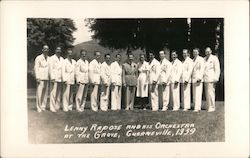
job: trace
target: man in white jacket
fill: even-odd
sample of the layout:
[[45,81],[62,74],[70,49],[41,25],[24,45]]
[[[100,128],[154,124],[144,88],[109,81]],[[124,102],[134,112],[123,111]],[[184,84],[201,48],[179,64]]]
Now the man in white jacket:
[[89,78],[88,73],[88,67],[89,63],[87,59],[86,60],[87,51],[84,49],[83,48],[80,52],[81,58],[77,61],[76,66],[75,72],[76,74],[76,81],[78,85],[78,90],[76,96],[76,108],[78,112],[80,112],[84,111],[84,109],[86,102],[87,95],[88,89]]
[[188,49],[183,49],[183,57],[184,59],[182,64],[183,66],[182,70],[181,84],[181,88],[182,100],[181,98],[183,105],[183,111],[186,111],[190,109],[191,107],[191,88],[190,90],[191,84],[191,77],[193,69],[193,60],[188,56],[190,56],[189,51]]
[[193,63],[194,61],[192,76],[192,82],[193,94],[194,112],[197,112],[201,110],[202,97],[203,83],[204,65],[204,60],[203,58],[199,56],[199,50],[200,49],[197,48],[193,49],[193,57],[194,55]]
[[115,60],[112,64],[111,62],[110,68],[112,72],[111,75],[111,106],[111,110],[120,110],[121,108],[121,97],[122,79],[122,66],[120,62],[121,62],[121,56],[120,54],[116,54]]
[[180,85],[180,79],[182,72],[182,65],[181,61],[177,58],[178,56],[176,51],[172,51],[171,55],[172,57],[172,61],[171,78],[171,87],[172,97],[173,107],[173,111],[175,111],[179,110],[180,106],[180,87],[179,89]]
[[157,84],[160,73],[160,64],[158,60],[156,60],[154,55],[153,52],[149,52],[149,60],[150,58],[149,65],[149,86],[150,102],[152,107],[152,111],[156,111],[159,110],[159,107],[158,84]]
[[35,63],[34,67],[35,75],[37,83],[37,87],[36,102],[37,111],[40,112],[46,109],[48,88],[49,72],[49,56],[48,58],[49,47],[46,45],[44,45],[42,50],[42,54],[38,55],[35,59]]
[[110,58],[111,58],[110,54],[105,54],[104,56],[105,60],[101,65],[101,87],[100,104],[100,109],[103,111],[107,111],[108,109],[109,101],[109,97],[111,81],[111,74],[110,63],[111,65]]
[[64,60],[61,56],[61,47],[58,46],[55,51],[55,54],[50,57],[49,64],[50,83],[50,111],[55,112],[60,109],[61,102],[62,96],[62,68],[64,61]]
[[161,94],[161,98],[163,106],[162,107],[162,111],[164,111],[168,110],[169,105],[170,93],[170,79],[171,67],[171,63],[166,59],[166,55],[164,51],[160,51],[159,54],[161,60],[160,63],[160,74],[158,79],[159,91]]
[[212,51],[210,47],[207,47],[205,50],[206,57],[205,58],[205,62],[204,79],[205,89],[206,101],[208,112],[216,111],[215,110],[215,83],[219,81],[220,73],[220,64],[218,59],[217,56],[213,55],[212,56]]
[[101,55],[99,51],[95,52],[95,59],[92,60],[89,64],[89,81],[91,88],[91,98],[90,96],[91,102],[91,108],[93,111],[97,111],[98,110],[99,98],[99,93],[98,91],[101,79],[100,77],[101,71],[101,66],[100,59]]
[[68,48],[67,51],[67,57],[64,61],[64,63],[62,69],[62,76],[64,84],[63,99],[63,111],[67,112],[68,111],[70,110],[71,111],[73,107],[73,94],[72,87],[75,83],[75,68],[76,62],[73,58],[72,60],[72,49]]

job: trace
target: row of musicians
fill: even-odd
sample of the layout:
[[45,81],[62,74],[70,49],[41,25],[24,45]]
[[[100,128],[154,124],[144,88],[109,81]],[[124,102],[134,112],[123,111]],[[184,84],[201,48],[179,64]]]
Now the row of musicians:
[[[191,109],[191,84],[193,87],[194,112],[201,110],[203,81],[205,86],[206,105],[209,112],[215,110],[215,83],[219,80],[220,72],[220,66],[218,58],[212,54],[212,50],[209,47],[205,49],[206,57],[199,56],[199,48],[193,49],[193,61],[190,57],[188,49],[183,49],[183,62],[179,61],[176,51],[171,51],[172,62],[166,59],[166,55],[164,51],[159,51],[160,61],[156,60],[153,53],[149,53],[149,62],[146,62],[144,53],[140,55],[140,61],[138,64],[134,63],[134,54],[128,54],[128,60],[123,64],[121,64],[121,55],[117,54],[114,62],[110,63],[110,54],[105,54],[105,61],[100,63],[101,52],[95,52],[95,58],[89,63],[86,57],[87,53],[86,50],[81,50],[81,58],[76,62],[72,57],[72,49],[67,49],[67,57],[65,60],[60,56],[61,52],[61,48],[57,47],[54,55],[48,57],[49,48],[46,44],[42,50],[43,53],[36,58],[34,68],[38,85],[37,88],[37,99],[36,101],[37,111],[40,112],[46,108],[47,100],[48,82],[51,81],[50,98],[50,109],[53,113],[60,109],[61,103],[61,94],[62,96],[62,107],[64,111],[72,110],[73,104],[72,86],[76,81],[79,85],[75,100],[76,104],[76,108],[79,112],[84,111],[87,95],[89,85],[91,89],[90,97],[92,110],[97,112],[99,104],[102,111],[107,111],[110,97],[111,101],[111,110],[117,110],[121,109],[121,89],[125,87],[125,100],[126,110],[133,109],[135,96],[141,98],[142,107],[145,108],[145,100],[148,96],[153,111],[159,110],[159,102],[162,101],[162,111],[166,111],[169,107],[170,93],[173,104],[173,111],[180,110],[180,84],[182,87],[182,99],[184,111]],[[61,88],[63,85],[63,95]],[[111,98],[109,95],[111,89]],[[101,92],[97,92],[100,88]]]

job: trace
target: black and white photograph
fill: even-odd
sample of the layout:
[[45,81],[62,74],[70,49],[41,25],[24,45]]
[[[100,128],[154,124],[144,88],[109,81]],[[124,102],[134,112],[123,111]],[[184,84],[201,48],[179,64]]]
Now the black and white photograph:
[[0,13],[1,77],[1,157],[141,157],[249,157],[249,31],[249,2],[245,1],[156,1],[27,1],[5,1],[0,1],[1,9]]
[[28,71],[27,78],[29,143],[118,143],[157,142],[225,142],[224,110],[224,18],[152,18],[120,19],[116,18],[110,19],[87,18],[83,19],[48,18],[27,18],[27,33]]

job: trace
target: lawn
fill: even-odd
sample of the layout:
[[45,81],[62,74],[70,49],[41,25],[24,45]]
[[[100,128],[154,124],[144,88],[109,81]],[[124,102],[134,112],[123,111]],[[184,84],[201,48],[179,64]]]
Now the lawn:
[[[68,112],[58,111],[57,113],[53,113],[47,110],[40,113],[36,112],[34,91],[28,91],[28,122],[29,142],[32,143],[44,144],[48,143],[52,144],[57,143],[117,143],[166,142],[220,142],[225,141],[224,118],[224,102],[216,102],[216,112],[209,113],[203,110],[201,112],[195,113],[191,111],[166,111],[164,112],[160,111],[154,112],[150,110],[142,110],[136,109],[132,111],[127,111],[123,110],[102,112],[103,111],[94,112],[90,110],[90,102],[88,101],[84,112],[80,113],[75,110]],[[141,128],[130,130],[134,133],[153,132],[165,132],[165,135],[137,136],[130,136],[127,134],[129,130],[127,125],[139,125]],[[188,125],[188,123],[193,125],[194,127],[181,128],[176,126],[163,129],[158,129],[155,125],[160,123],[165,125],[182,124]],[[95,137],[97,130],[93,128],[93,124],[104,126],[107,126],[108,129],[101,132],[104,136],[106,133],[106,137],[100,138]],[[87,127],[86,131],[80,138],[78,134],[82,133],[81,128],[72,128],[73,131],[69,131],[71,126],[78,127]],[[141,129],[143,125],[145,125],[145,129]],[[120,126],[119,130],[114,128]],[[179,132],[184,129],[184,133]],[[170,135],[166,134],[170,131]],[[111,137],[107,137],[108,134]]]

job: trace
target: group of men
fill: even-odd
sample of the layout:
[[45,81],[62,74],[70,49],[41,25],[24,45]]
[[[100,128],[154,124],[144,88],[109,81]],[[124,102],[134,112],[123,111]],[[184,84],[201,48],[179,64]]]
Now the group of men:
[[[49,47],[44,44],[41,54],[36,57],[34,69],[37,82],[37,90],[36,103],[37,111],[40,112],[46,109],[49,83],[50,83],[50,88],[49,92],[50,96],[50,111],[55,112],[62,106],[63,111],[71,111],[73,107],[73,99],[72,86],[77,83],[78,87],[75,99],[76,110],[80,112],[84,111],[88,92],[88,88],[90,88],[90,95],[91,109],[96,112],[99,108],[103,111],[107,111],[110,103],[112,110],[121,110],[121,104],[122,88],[125,92],[125,102],[126,110],[133,110],[135,96],[141,99],[140,102],[143,110],[149,99],[152,111],[158,111],[160,106],[162,111],[168,110],[170,106],[170,98],[172,101],[172,111],[180,110],[180,99],[183,104],[183,111],[191,110],[191,84],[193,92],[194,113],[201,110],[203,83],[205,88],[206,104],[207,109],[210,113],[215,110],[215,84],[218,82],[220,74],[220,66],[218,58],[212,54],[212,49],[208,46],[205,50],[206,55],[204,58],[199,55],[200,50],[196,48],[193,49],[194,60],[190,58],[190,53],[188,49],[183,49],[183,63],[178,59],[178,55],[176,51],[171,52],[172,61],[170,62],[166,57],[166,52],[159,51],[160,61],[156,59],[153,52],[149,52],[149,61],[147,63],[145,54],[140,54],[140,59],[139,63],[134,63],[134,54],[128,53],[126,62],[122,64],[120,54],[115,54],[115,61],[111,63],[111,54],[104,54],[104,63],[100,63],[101,53],[97,51],[94,55],[94,58],[90,63],[87,59],[87,51],[82,49],[80,53],[81,57],[77,62],[72,58],[72,50],[67,48],[67,57],[64,59],[61,55],[62,52],[61,47],[56,47],[54,55],[48,57]],[[182,98],[180,98],[180,89]]]

